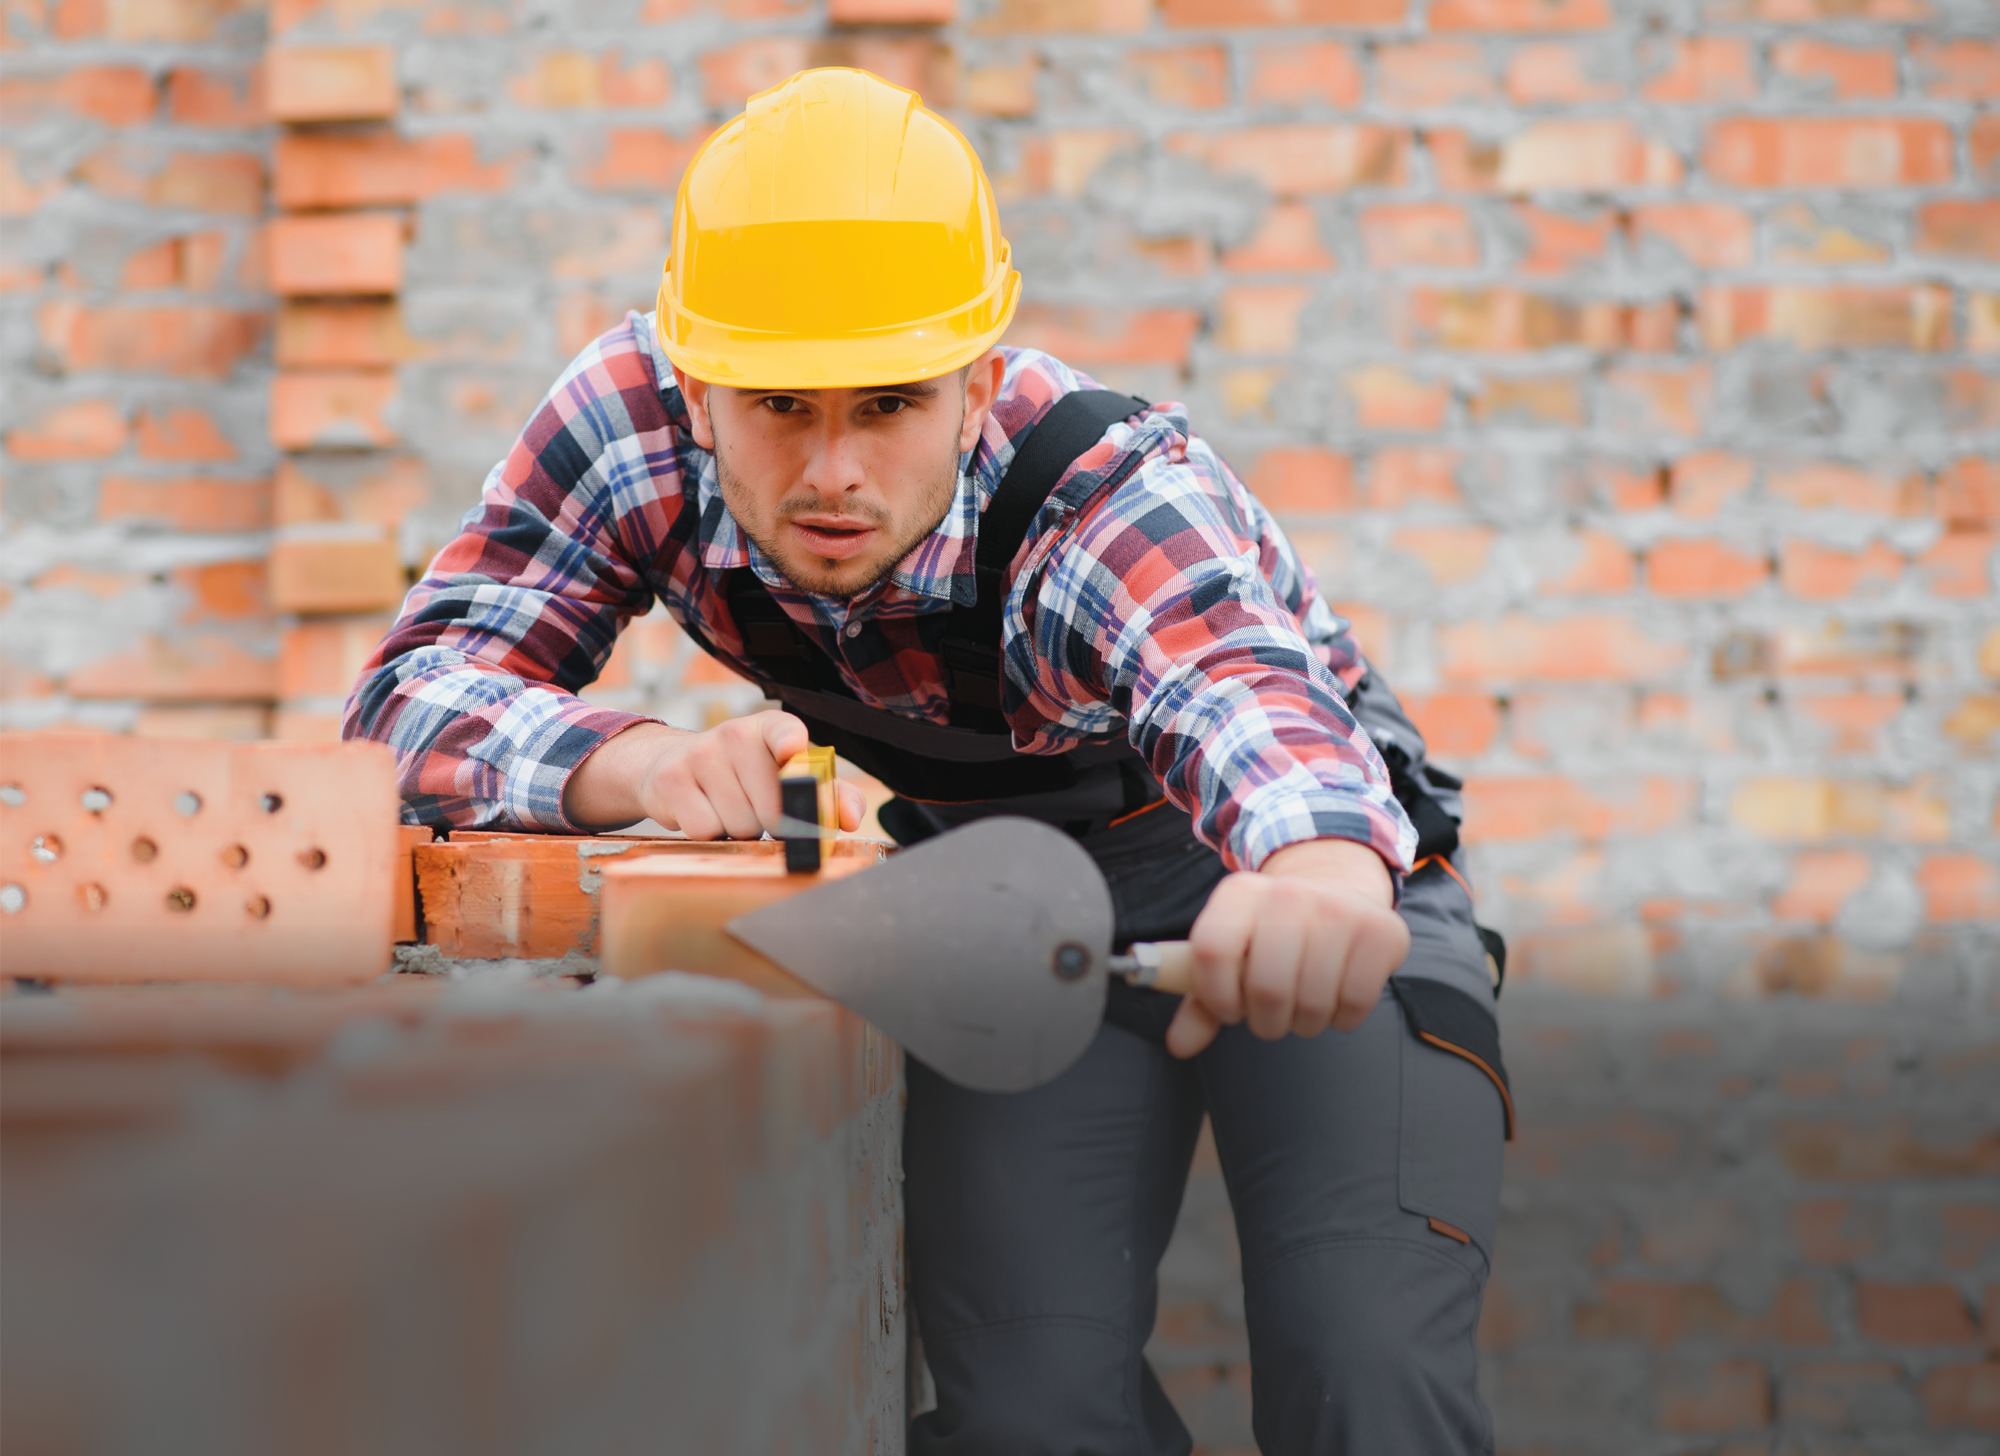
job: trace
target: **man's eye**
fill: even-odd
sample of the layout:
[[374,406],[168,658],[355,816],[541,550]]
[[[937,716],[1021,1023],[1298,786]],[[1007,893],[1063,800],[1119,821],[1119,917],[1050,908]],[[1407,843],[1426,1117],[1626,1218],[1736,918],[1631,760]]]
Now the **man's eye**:
[[798,412],[800,401],[792,397],[777,396],[767,397],[764,403],[772,412],[782,415]]
[[910,406],[910,401],[900,397],[886,396],[877,398],[875,403],[881,413],[891,415],[906,411]]

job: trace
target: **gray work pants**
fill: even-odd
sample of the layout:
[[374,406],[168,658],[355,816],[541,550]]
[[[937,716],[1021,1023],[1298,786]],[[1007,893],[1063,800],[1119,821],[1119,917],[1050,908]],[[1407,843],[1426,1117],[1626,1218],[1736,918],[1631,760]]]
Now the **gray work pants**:
[[[1493,1244],[1505,1113],[1501,1091],[1476,1063],[1415,1036],[1401,1000],[1388,993],[1360,1030],[1266,1043],[1233,1026],[1191,1062],[1172,1059],[1160,1041],[1177,999],[1114,985],[1106,1023],[1084,1058],[1055,1082],[1025,1094],[970,1093],[909,1060],[904,1165],[912,1295],[938,1405],[911,1423],[910,1456],[1036,1456],[1188,1453],[1192,1441],[1142,1354],[1155,1317],[1157,1266],[1173,1231],[1202,1118],[1210,1117],[1239,1237],[1250,1350],[1254,1433],[1264,1456],[1455,1456],[1492,1451],[1491,1423],[1476,1390],[1475,1332]],[[1086,842],[1114,891],[1122,939],[1184,933],[1221,870],[1164,808]],[[1487,998],[1488,977],[1464,887],[1436,867],[1407,881],[1399,908],[1412,928],[1412,954],[1400,973]],[[1358,711],[1365,724],[1395,727],[1421,756],[1421,741],[1386,691]]]

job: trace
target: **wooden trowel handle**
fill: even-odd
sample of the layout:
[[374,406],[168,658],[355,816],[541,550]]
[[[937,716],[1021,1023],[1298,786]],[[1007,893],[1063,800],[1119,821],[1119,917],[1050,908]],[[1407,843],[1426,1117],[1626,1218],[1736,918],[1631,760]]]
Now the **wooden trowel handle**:
[[1188,994],[1193,988],[1193,954],[1186,941],[1161,942],[1134,942],[1126,954],[1112,956],[1110,962],[1111,973],[1122,975],[1134,985],[1170,994]]

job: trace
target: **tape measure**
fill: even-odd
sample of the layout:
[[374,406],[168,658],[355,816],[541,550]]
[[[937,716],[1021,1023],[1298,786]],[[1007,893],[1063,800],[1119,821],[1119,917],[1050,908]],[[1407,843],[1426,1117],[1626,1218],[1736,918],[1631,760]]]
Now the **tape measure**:
[[[780,770],[781,814],[787,822],[778,835],[785,845],[785,864],[788,872],[816,872],[824,862],[824,843],[839,833],[838,803],[834,786],[836,750],[832,747],[810,746],[786,762]],[[817,832],[808,835],[802,828],[796,834],[784,832],[792,826],[816,825]]]

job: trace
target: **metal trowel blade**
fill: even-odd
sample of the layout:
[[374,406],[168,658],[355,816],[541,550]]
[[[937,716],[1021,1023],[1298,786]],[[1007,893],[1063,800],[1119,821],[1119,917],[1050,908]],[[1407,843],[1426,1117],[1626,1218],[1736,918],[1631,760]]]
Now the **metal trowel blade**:
[[1021,1091],[1050,1081],[1080,1057],[1101,1024],[1113,920],[1110,897],[1096,865],[1070,836],[1034,820],[1005,817],[979,821],[897,854],[883,864],[738,917],[726,925],[731,935],[873,1023],[940,1074],[968,1088],[983,1091]]

